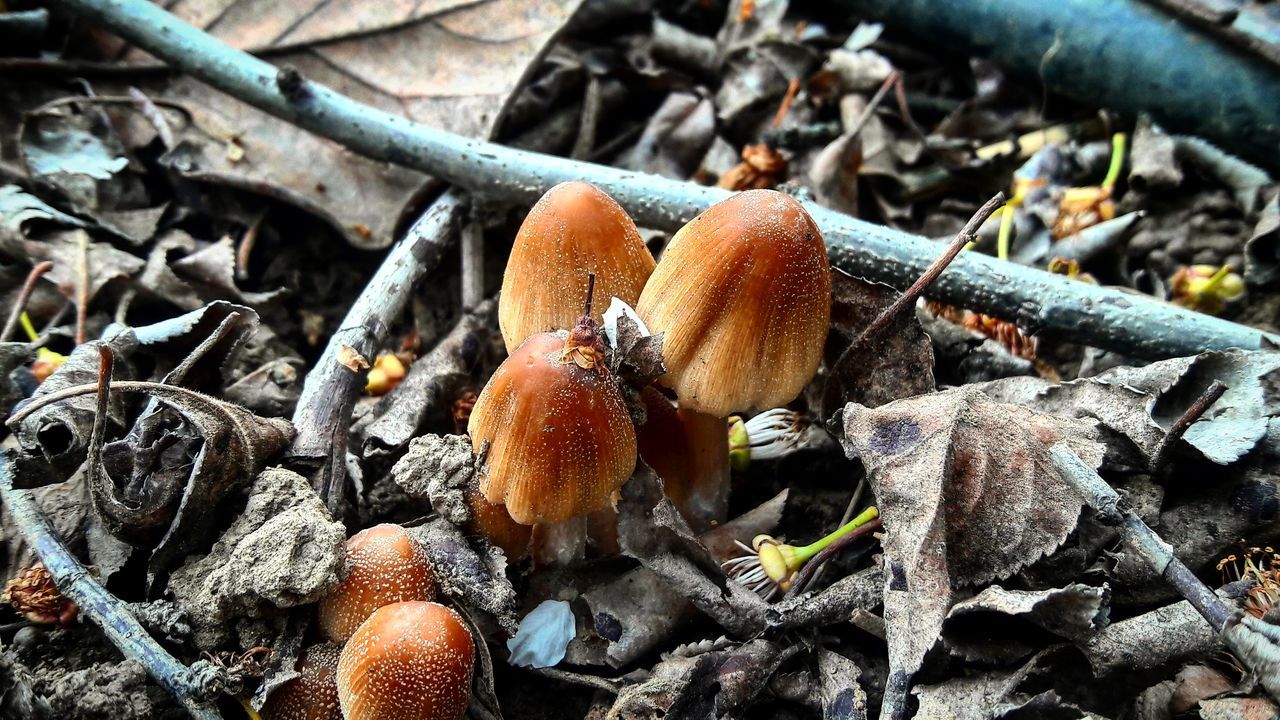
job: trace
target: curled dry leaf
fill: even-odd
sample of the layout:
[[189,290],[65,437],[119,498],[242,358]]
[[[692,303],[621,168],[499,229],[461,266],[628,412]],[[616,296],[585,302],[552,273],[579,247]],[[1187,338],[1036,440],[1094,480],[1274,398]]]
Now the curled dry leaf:
[[494,617],[503,628],[513,634],[518,627],[516,592],[505,574],[506,561],[501,549],[487,545],[479,552],[469,544],[459,529],[441,517],[420,526],[408,529],[410,533],[426,550],[443,593],[470,608],[482,611]]
[[1068,587],[1043,590],[1010,590],[994,584],[973,597],[956,603],[949,611],[942,631],[943,639],[950,649],[968,659],[1010,661],[1031,655],[1037,647],[1060,638],[1082,641],[1090,637],[1107,622],[1109,589],[1073,583]]
[[880,332],[851,347],[861,334],[883,311],[894,303],[901,293],[887,285],[867,281],[833,269],[831,327],[824,350],[824,358],[828,371],[821,404],[823,418],[830,417],[850,401],[874,407],[896,400],[934,391],[934,361],[932,344],[913,311],[907,309]]
[[843,413],[843,443],[849,456],[863,461],[884,521],[886,566],[884,603],[891,669],[890,685],[899,684],[902,693],[936,640],[955,589],[1009,576],[1058,547],[1075,526],[1084,500],[1060,477],[1049,455],[1049,447],[1063,441],[1095,468],[1104,453],[1092,422],[1047,416],[1018,406],[995,403],[977,390],[961,388],[895,402],[873,410],[853,403]]

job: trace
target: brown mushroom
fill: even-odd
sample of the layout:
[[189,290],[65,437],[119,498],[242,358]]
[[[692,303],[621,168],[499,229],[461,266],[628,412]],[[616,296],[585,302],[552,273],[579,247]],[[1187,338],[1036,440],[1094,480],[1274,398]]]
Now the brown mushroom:
[[473,637],[455,611],[437,603],[406,600],[379,608],[356,630],[341,652],[337,673],[338,695],[345,720],[458,720],[465,712],[469,701],[474,659]]
[[468,533],[482,537],[503,550],[509,561],[516,561],[528,555],[530,538],[532,533],[532,526],[520,524],[513,520],[504,505],[490,503],[481,492],[478,481],[467,489],[465,497],[466,506],[471,516],[465,528]]
[[688,223],[673,237],[635,307],[651,331],[664,333],[663,356],[668,372],[660,382],[675,389],[681,407],[722,417],[735,410],[781,406],[795,398],[813,376],[820,362],[830,316],[831,277],[825,246],[817,226],[797,200],[773,190],[750,190],[716,204]]
[[[576,181],[559,184],[551,189],[533,206],[518,232],[504,274],[499,303],[499,323],[508,352],[513,352],[531,335],[571,327],[579,315],[589,273],[596,274],[596,294],[605,300],[599,306],[608,307],[608,299],[615,296],[633,306],[656,265],[632,220],[611,197],[588,183]],[[591,316],[597,323],[601,321],[600,311]]]
[[318,609],[319,624],[326,638],[341,645],[378,608],[397,601],[434,599],[436,592],[434,572],[424,549],[399,525],[383,524],[359,532],[346,542],[345,576],[335,591],[321,600]]
[[636,434],[618,384],[603,365],[603,346],[588,312],[569,333],[543,333],[530,337],[497,369],[475,403],[468,425],[474,451],[485,458],[479,488],[488,502],[504,505],[513,520],[522,524],[558,523],[603,508],[635,469]]
[[264,720],[343,720],[339,702],[336,675],[341,647],[331,643],[323,643],[306,649],[302,654],[296,667],[300,675],[273,691],[263,707],[261,715]]

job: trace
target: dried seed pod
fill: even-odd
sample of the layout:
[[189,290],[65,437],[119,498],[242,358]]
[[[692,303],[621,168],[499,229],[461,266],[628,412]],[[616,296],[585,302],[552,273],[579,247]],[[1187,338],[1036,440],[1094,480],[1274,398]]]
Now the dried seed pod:
[[[656,264],[632,220],[612,198],[587,182],[564,182],[552,188],[533,206],[517,234],[504,274],[499,303],[499,323],[508,352],[514,352],[525,339],[535,334],[571,327],[579,315],[589,273],[595,273],[601,310],[608,306],[608,299],[615,296],[633,306]],[[592,316],[597,323],[601,321],[601,311]]]
[[730,476],[729,455],[725,422],[721,418],[674,406],[656,387],[648,386],[641,393],[647,416],[646,422],[637,431],[639,455],[663,480],[666,493],[696,531],[725,520]]
[[263,720],[343,720],[338,695],[336,675],[341,647],[331,643],[323,643],[311,647],[304,651],[297,666],[300,676],[286,683],[271,693],[261,713]]
[[478,482],[472,487],[468,488],[465,499],[471,518],[466,527],[467,533],[481,536],[504,551],[508,561],[516,561],[528,555],[532,527],[514,522],[504,505],[490,503],[480,491]]
[[398,601],[434,599],[436,592],[434,573],[424,549],[399,525],[383,524],[359,532],[347,541],[344,579],[335,591],[321,600],[318,609],[319,624],[326,637],[341,645],[378,608]]
[[669,372],[661,381],[676,390],[681,407],[723,417],[733,410],[779,407],[794,399],[813,376],[820,361],[830,319],[831,277],[825,246],[816,224],[797,201],[774,190],[751,190],[719,202],[684,226],[672,239],[635,308],[653,333],[664,332],[663,357]]
[[474,658],[473,638],[456,611],[436,603],[406,600],[379,609],[362,624],[343,648],[338,665],[338,692],[344,719],[349,720],[457,720],[464,714],[469,700]]
[[605,507],[634,469],[636,457],[636,435],[618,385],[603,364],[603,347],[590,317],[583,317],[568,336],[548,332],[530,337],[494,373],[475,404],[467,427],[476,453],[488,446],[480,488],[488,502],[504,505],[512,518],[522,524],[558,522]]

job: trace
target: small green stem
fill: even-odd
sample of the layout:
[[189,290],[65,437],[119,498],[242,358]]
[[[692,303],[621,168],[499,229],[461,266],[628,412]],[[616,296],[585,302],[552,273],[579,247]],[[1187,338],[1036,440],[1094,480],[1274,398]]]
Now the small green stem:
[[1008,260],[1011,235],[1013,227],[1014,203],[1012,200],[1001,209],[1001,219],[997,239],[997,257],[1002,260]]
[[1210,277],[1200,289],[1201,294],[1209,293],[1215,290],[1231,272],[1231,267],[1229,264],[1223,266]]
[[846,524],[824,537],[806,546],[795,548],[792,556],[801,563],[806,561],[845,535],[875,519],[879,516],[878,509],[872,505]]
[[1107,173],[1100,187],[1108,189],[1112,189],[1118,180],[1123,167],[1127,143],[1127,137],[1125,133],[1115,133],[1112,138],[1112,153]]

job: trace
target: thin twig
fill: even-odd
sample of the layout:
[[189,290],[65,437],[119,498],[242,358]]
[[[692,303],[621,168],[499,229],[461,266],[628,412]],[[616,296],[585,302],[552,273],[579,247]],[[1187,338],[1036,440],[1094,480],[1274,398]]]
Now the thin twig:
[[450,190],[437,199],[390,251],[379,268],[349,310],[338,331],[333,334],[314,370],[308,374],[292,420],[298,434],[285,456],[290,463],[310,476],[314,488],[336,517],[340,517],[344,502],[345,461],[350,413],[363,383],[362,376],[338,362],[339,351],[345,346],[354,349],[364,357],[373,357],[388,331],[388,326],[403,310],[417,281],[423,274],[437,266],[444,252],[456,238],[457,225],[464,216],[467,204],[460,192]]
[[853,136],[858,135],[874,113],[895,82],[900,80],[900,72],[895,70],[888,76],[868,102],[866,106],[850,128],[845,134]]
[[140,663],[157,683],[179,701],[191,716],[200,720],[220,720],[221,716],[213,704],[204,699],[205,691],[192,670],[167,653],[147,632],[129,610],[128,606],[105,590],[70,553],[56,536],[28,491],[16,490],[13,486],[13,466],[8,452],[0,452],[0,496],[18,528],[49,573],[61,593],[79,607],[82,613],[100,627],[108,638],[125,657]]
[[39,278],[46,273],[53,267],[53,263],[49,261],[42,261],[34,266],[29,273],[23,285],[14,301],[9,315],[3,328],[0,332],[0,342],[7,341],[17,327],[21,316]]
[[[136,45],[245,102],[374,159],[412,167],[459,186],[499,197],[509,204],[531,204],[551,186],[569,180],[586,180],[612,195],[643,226],[674,231],[705,208],[729,196],[730,192],[635,172],[516,150],[434,129],[354,101],[322,85],[301,78],[280,88],[278,67],[230,47],[182,21],[148,0],[54,0],[53,5],[83,14],[87,20],[104,25]],[[956,259],[951,271],[929,288],[932,298],[1008,320],[1030,319],[1037,327],[1089,345],[1146,358],[1182,356],[1213,349],[1262,347],[1263,339],[1280,340],[1259,330],[1117,290],[1083,283],[971,252]],[[903,288],[920,275],[937,252],[930,240],[875,225],[808,203],[807,208],[824,234],[833,265],[857,275]]]
[[474,219],[462,230],[461,263],[461,274],[462,306],[464,310],[469,310],[479,305],[484,299],[484,238],[483,227],[478,219]]
[[1230,388],[1220,381],[1215,380],[1204,392],[1172,425],[1158,447],[1153,457],[1152,464],[1153,469],[1159,471],[1168,469],[1171,456],[1178,443],[1193,424],[1199,420],[1222,396]]
[[81,232],[78,237],[76,296],[76,312],[75,341],[77,346],[86,342],[87,336],[87,309],[89,301],[90,280],[89,265],[89,234]]
[[264,208],[254,219],[245,232],[238,247],[235,260],[235,278],[242,282],[248,279],[249,273],[249,261],[259,235],[262,224],[268,212]]
[[1005,203],[1005,196],[1001,191],[985,203],[970,219],[948,247],[902,295],[879,315],[846,349],[833,367],[840,367],[854,350],[883,330],[906,308],[914,306],[918,299],[930,285],[934,283],[948,266],[952,263],[968,243],[973,241],[976,232],[991,214]]

